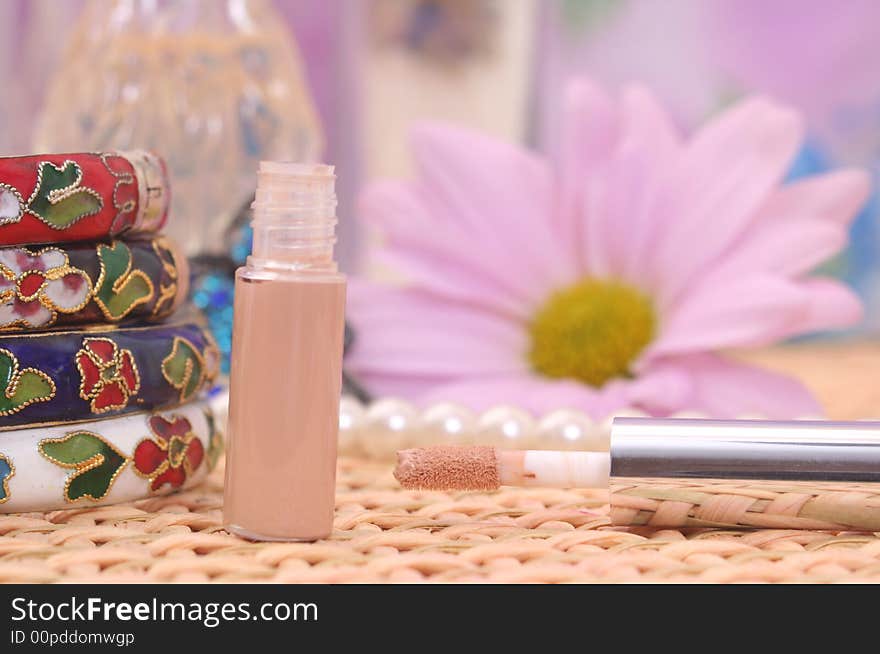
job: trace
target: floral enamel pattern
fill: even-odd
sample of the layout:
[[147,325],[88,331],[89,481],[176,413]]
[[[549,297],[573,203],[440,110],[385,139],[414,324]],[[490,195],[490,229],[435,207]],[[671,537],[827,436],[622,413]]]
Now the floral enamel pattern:
[[193,314],[171,323],[142,324],[131,326],[54,330],[50,329],[23,334],[3,334],[0,342],[0,387],[0,430],[19,425],[36,424],[55,425],[113,415],[171,408],[194,399],[209,386],[217,373],[216,350],[205,326],[197,315]]
[[[208,361],[190,341],[181,337],[175,337],[171,353],[162,361],[162,373],[169,384],[180,391],[180,401],[184,402],[190,399],[204,384],[213,378],[213,364]],[[210,344],[206,346],[205,351],[211,361],[215,358],[216,345]]]
[[20,221],[24,213],[24,205],[22,197],[17,189],[7,184],[0,183],[0,226],[10,223],[14,223]]
[[[51,427],[29,426],[17,432],[7,432],[9,438],[0,455],[0,513],[61,508],[73,503],[94,505],[125,501],[172,492],[191,486],[212,469],[212,459],[220,456],[222,446],[208,401],[203,399],[175,409],[172,413],[142,413],[126,416],[96,419],[90,422]],[[12,461],[30,460],[35,445],[39,455],[54,466],[63,469],[64,474],[46,475],[46,465],[28,465],[24,471],[15,471]],[[2,505],[11,495],[8,480],[17,473],[10,505]]]
[[132,270],[132,253],[128,246],[119,240],[109,245],[97,245],[97,253],[100,261],[101,271],[95,286],[95,300],[108,320],[114,321],[119,320],[129,314],[134,308],[151,300],[154,290],[152,281],[142,270]]
[[163,312],[167,312],[171,310],[178,294],[178,266],[168,239],[160,236],[153,240],[152,245],[154,251],[162,265],[162,275],[158,282],[159,286],[158,294],[152,314],[154,316]]
[[208,427],[208,432],[209,436],[206,459],[209,470],[214,470],[225,448],[223,436],[217,428],[214,413],[210,410],[205,410],[204,414]]
[[130,398],[138,393],[140,386],[140,378],[134,358],[130,350],[121,349],[109,338],[85,338],[83,342],[83,346],[76,355],[76,364],[81,376],[80,395],[83,399],[89,401],[92,412],[98,414],[126,407]]
[[66,229],[83,218],[99,213],[103,207],[103,199],[98,192],[82,184],[83,173],[79,164],[67,159],[62,165],[57,166],[49,162],[41,162],[38,168],[37,185],[27,204],[27,212],[35,216],[52,228],[58,230]]
[[113,189],[112,197],[113,205],[117,212],[112,223],[112,230],[114,234],[121,234],[136,218],[135,211],[137,207],[138,193],[137,182],[134,176],[130,171],[130,163],[122,157],[109,153],[102,153],[101,160],[108,172],[116,179]]
[[4,245],[41,245],[57,243],[95,243],[123,235],[158,233],[167,218],[169,199],[167,170],[162,159],[151,153],[136,150],[127,152],[48,154],[0,157],[0,242]]
[[92,290],[91,281],[85,272],[69,265],[67,253],[55,248],[49,248],[33,253],[25,249],[8,248],[0,250],[0,330],[46,327],[54,323],[59,313],[71,314],[80,311],[89,303]]
[[64,468],[70,468],[75,471],[67,477],[64,489],[64,497],[69,503],[84,497],[96,501],[104,498],[110,490],[115,480],[128,462],[128,458],[97,434],[86,431],[76,431],[58,439],[45,439],[39,442],[40,453],[50,461]]
[[151,490],[158,491],[166,482],[173,488],[179,488],[185,483],[186,479],[196,471],[205,457],[204,447],[200,439],[194,434],[189,420],[175,415],[170,420],[159,416],[152,416],[149,420],[149,426],[155,438],[142,440],[135,449],[133,457],[134,466],[137,473],[149,480]]
[[0,504],[4,503],[9,500],[10,494],[9,481],[15,473],[14,466],[7,456],[0,454]]
[[58,325],[113,323],[125,320],[163,318],[170,314],[185,292],[186,284],[181,284],[179,267],[186,263],[176,255],[174,245],[162,236],[129,242],[114,241],[99,244],[73,243],[37,249],[33,247],[0,247],[0,331],[20,331],[40,329]]
[[3,389],[0,399],[0,416],[6,416],[17,412],[32,404],[49,400],[54,397],[56,390],[53,380],[44,372],[34,368],[27,368],[20,370],[18,359],[8,350],[0,348],[0,385]]

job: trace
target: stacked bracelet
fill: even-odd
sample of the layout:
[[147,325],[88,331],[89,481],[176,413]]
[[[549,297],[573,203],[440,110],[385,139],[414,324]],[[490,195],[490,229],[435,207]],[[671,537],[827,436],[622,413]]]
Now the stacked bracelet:
[[165,236],[144,240],[103,242],[96,244],[81,243],[47,247],[0,247],[0,331],[45,329],[56,325],[112,323],[132,319],[159,320],[171,314],[186,295],[188,283],[188,268],[185,259]]
[[152,233],[158,231],[166,220],[170,196],[165,165],[158,156],[142,151],[127,152],[44,155],[0,158],[0,244],[25,244],[99,240],[117,236],[124,233]]
[[175,406],[189,401],[214,380],[219,369],[219,354],[210,333],[200,320],[186,317],[164,324],[129,327],[101,327],[3,336],[0,343],[0,431],[19,425],[55,424]]
[[222,449],[222,441],[215,429],[213,414],[207,402],[203,400],[190,403],[172,410],[155,413],[139,413],[98,421],[49,427],[27,427],[0,434],[0,513],[53,510],[78,505],[91,506],[129,501],[188,488],[198,483],[214,465]]

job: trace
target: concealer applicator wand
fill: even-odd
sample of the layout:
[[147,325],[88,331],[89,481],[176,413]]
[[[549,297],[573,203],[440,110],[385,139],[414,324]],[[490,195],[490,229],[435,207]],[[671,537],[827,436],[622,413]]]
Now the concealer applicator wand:
[[618,418],[613,421],[609,452],[571,452],[504,450],[479,446],[443,446],[399,451],[395,477],[407,489],[492,491],[503,485],[609,489],[610,517],[614,526],[766,528],[880,531],[880,422],[770,421],[733,421]]

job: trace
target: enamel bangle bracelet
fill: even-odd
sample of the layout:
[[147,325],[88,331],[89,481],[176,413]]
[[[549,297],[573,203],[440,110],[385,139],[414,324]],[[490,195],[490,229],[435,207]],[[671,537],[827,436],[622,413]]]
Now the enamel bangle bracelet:
[[162,227],[167,217],[170,194],[165,163],[154,154],[142,151],[41,155],[0,158],[0,245],[15,245],[98,240],[114,237],[124,233],[154,233]]
[[185,259],[166,237],[155,237],[143,240],[102,242],[95,244],[79,243],[41,247],[14,247],[0,248],[0,331],[25,331],[62,325],[112,323],[131,319],[160,320],[170,315],[186,295],[188,284],[188,267]]
[[183,317],[171,323],[131,327],[105,327],[0,336],[0,431],[21,425],[51,424],[90,420],[101,417],[176,406],[190,401],[215,378],[219,367],[219,352],[207,328],[198,317]]
[[222,449],[222,441],[215,429],[214,418],[207,401],[199,400],[171,410],[154,413],[145,412],[79,424],[50,427],[26,427],[0,435],[0,513],[40,511],[125,502],[188,488],[197,484],[215,464]]

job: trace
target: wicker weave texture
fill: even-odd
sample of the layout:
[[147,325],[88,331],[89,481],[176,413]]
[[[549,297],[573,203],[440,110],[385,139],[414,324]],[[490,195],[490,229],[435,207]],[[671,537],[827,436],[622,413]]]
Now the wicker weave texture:
[[[252,544],[226,534],[221,527],[222,464],[202,486],[187,493],[97,509],[77,509],[47,513],[0,516],[0,582],[685,582],[880,582],[880,539],[872,534],[829,531],[611,528],[603,493],[541,489],[507,489],[491,494],[414,493],[401,491],[391,474],[391,464],[355,459],[341,459],[338,478],[336,530],[330,540],[311,544]],[[880,417],[880,386],[876,382],[880,361],[880,345],[873,343],[804,344],[750,353],[749,360],[800,377],[821,399],[830,417],[838,419]]]
[[387,464],[344,458],[340,463],[335,532],[327,541],[310,544],[252,544],[228,535],[221,527],[222,466],[196,491],[119,506],[0,517],[0,582],[671,582],[847,582],[880,581],[880,538],[864,534],[774,530],[745,531],[624,529],[610,527],[600,493],[538,489],[507,489],[491,494],[412,493],[400,491]]
[[643,479],[636,485],[612,485],[610,516],[612,524],[678,527],[715,527],[879,531],[880,527],[880,484],[774,481],[742,481]]

